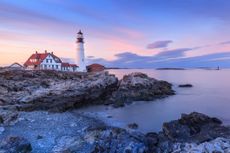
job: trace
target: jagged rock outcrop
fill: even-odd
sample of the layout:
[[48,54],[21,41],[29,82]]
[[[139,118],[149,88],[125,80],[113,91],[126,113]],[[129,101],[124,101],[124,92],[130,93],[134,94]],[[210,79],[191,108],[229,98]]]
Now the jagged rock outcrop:
[[192,143],[178,143],[174,144],[172,153],[205,153],[229,153],[230,151],[230,139],[222,138],[217,138],[213,140],[208,142],[204,142],[200,144]]
[[188,115],[186,114],[182,114],[180,119],[166,123],[163,124],[163,131],[166,136],[173,141],[182,142],[193,142],[200,143],[206,141],[212,140],[218,137],[221,137],[230,136],[230,129],[221,125],[222,123],[219,119],[210,117],[200,113],[194,112]]
[[169,83],[165,81],[159,81],[153,78],[149,77],[145,74],[141,73],[132,73],[128,75],[126,75],[121,79],[119,83],[118,88],[113,94],[110,100],[116,106],[121,106],[128,102],[135,101],[146,101],[153,100],[157,98],[160,98],[175,94],[174,93],[172,89],[172,85]]
[[[179,149],[180,151],[178,152],[185,152],[191,149],[192,150],[205,145],[206,146],[215,144],[215,142],[209,142],[216,139],[221,138],[228,140],[230,140],[230,128],[222,125],[222,123],[219,119],[211,117],[208,116],[200,113],[194,112],[193,113],[187,114],[182,114],[180,119],[176,120],[166,123],[164,123],[162,129],[164,130],[160,132],[154,138],[154,143],[149,143],[149,148],[150,148],[155,152],[161,153],[162,152],[174,152],[176,153]],[[189,147],[190,143],[192,145]],[[230,145],[229,143],[226,144]],[[203,143],[206,142],[208,143]],[[200,146],[198,145],[201,144]],[[202,149],[204,148],[199,148]]]
[[117,106],[121,106],[128,102],[143,100],[152,100],[156,98],[159,98],[174,94],[170,83],[163,81],[158,81],[155,79],[151,78],[144,74],[140,73],[134,73],[126,76],[120,81],[113,75],[108,74],[107,72],[95,73],[73,73],[50,71],[36,71],[11,70],[7,71],[0,71],[0,105],[9,107],[10,106],[16,110],[30,111],[37,110],[46,110],[59,112],[87,105],[100,104],[113,104]]
[[85,135],[84,137],[72,136],[74,137],[65,136],[60,139],[59,140],[57,144],[52,150],[53,153],[73,152],[77,152],[98,153],[105,153],[109,152],[114,153],[112,152],[122,153],[126,152],[135,153],[146,153],[147,149],[148,149],[145,144],[144,139],[145,139],[143,134],[131,134],[126,131],[126,130],[114,127],[102,126],[101,127],[93,128],[87,130]]
[[147,149],[148,149],[145,144],[145,138],[143,134],[137,132],[135,133],[130,133],[125,130],[120,128],[110,127],[99,127],[101,128],[92,129],[91,128],[86,136],[86,139],[88,139],[94,142],[95,142],[95,146],[93,150],[93,152],[113,152],[122,153],[126,152],[135,153],[146,153]]
[[107,73],[98,73],[94,74],[86,73],[67,73],[52,71],[7,71],[1,73],[0,78],[0,100],[3,105],[14,105],[17,110],[23,110],[27,111],[38,110],[63,111],[73,108],[79,107],[83,105],[92,104],[102,104],[104,100],[108,98],[117,87],[118,79],[114,75],[110,75]]
[[16,123],[18,118],[18,113],[17,111],[5,110],[1,108],[0,109],[0,127],[1,125],[5,125],[9,126],[7,125],[12,125]]

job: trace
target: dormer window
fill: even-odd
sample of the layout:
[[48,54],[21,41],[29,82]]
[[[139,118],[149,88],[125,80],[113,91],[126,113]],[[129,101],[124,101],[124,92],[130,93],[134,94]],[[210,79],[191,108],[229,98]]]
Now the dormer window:
[[37,62],[37,59],[30,59],[30,62]]

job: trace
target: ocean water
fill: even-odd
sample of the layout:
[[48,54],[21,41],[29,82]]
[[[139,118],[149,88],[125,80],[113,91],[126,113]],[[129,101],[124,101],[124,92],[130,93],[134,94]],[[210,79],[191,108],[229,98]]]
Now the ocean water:
[[[204,113],[211,116],[220,118],[224,123],[226,125],[230,125],[230,70],[226,69],[217,71],[218,70],[203,70],[199,69],[189,70],[165,70],[143,69],[120,69],[116,70],[110,70],[110,73],[115,74],[118,78],[122,78],[126,74],[133,72],[142,72],[147,74],[150,76],[160,80],[165,80],[173,84],[173,87],[177,94],[160,100],[146,102],[142,101],[134,102],[134,103],[121,108],[114,108],[106,106],[96,106],[84,108],[80,110],[96,116],[100,118],[109,124],[123,128],[127,128],[127,124],[132,123],[137,123],[139,126],[138,130],[143,132],[160,131],[163,123],[173,120],[178,119],[182,113],[189,113],[195,111],[199,112]],[[178,88],[177,86],[180,84],[190,83],[195,87],[189,88]]]

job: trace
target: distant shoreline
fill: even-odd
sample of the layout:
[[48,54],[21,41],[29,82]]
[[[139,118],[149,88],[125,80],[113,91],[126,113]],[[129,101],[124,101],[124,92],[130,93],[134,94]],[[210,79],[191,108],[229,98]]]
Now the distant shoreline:
[[162,70],[190,70],[194,69],[209,70],[217,70],[226,69],[230,69],[228,68],[223,68],[219,69],[214,67],[202,67],[188,68],[122,68],[112,67],[108,67],[104,69],[109,70],[124,69],[147,69]]
[[[230,69],[230,68],[220,68],[218,69],[218,67],[202,67],[186,68],[172,68],[168,67],[158,68],[127,68],[111,67],[105,67],[105,70],[112,70],[127,69],[147,69],[162,70],[192,70],[197,69],[206,70],[219,70],[226,69]],[[8,66],[0,66],[0,69],[8,68]]]

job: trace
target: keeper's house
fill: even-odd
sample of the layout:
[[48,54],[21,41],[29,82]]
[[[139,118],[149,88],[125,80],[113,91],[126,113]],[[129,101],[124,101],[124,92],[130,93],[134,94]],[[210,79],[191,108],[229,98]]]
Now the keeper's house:
[[35,53],[31,55],[29,59],[24,63],[24,67],[27,69],[32,70],[50,70],[65,71],[76,72],[78,67],[76,64],[63,63],[60,58],[53,54],[53,52],[49,53],[46,50],[45,53],[39,53],[36,51]]

